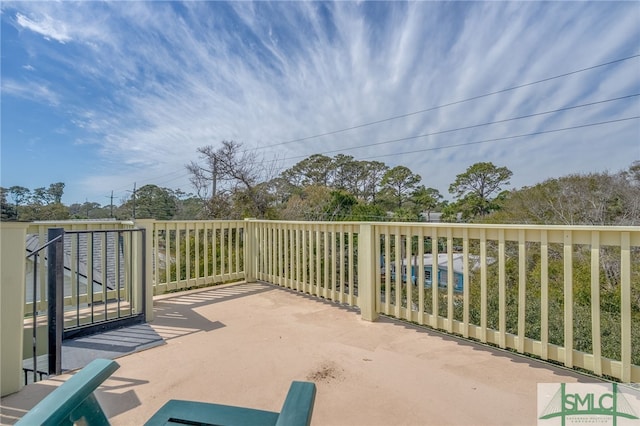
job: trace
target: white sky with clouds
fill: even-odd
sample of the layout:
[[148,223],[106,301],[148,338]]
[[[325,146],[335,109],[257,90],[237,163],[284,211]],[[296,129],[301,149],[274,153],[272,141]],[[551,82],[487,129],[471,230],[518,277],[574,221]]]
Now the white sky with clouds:
[[127,196],[134,185],[153,184],[192,192],[184,165],[197,157],[196,148],[229,139],[238,140],[285,169],[313,153],[343,154],[386,162],[387,166],[405,165],[422,176],[424,185],[437,188],[445,195],[455,176],[477,161],[490,161],[513,170],[512,188],[572,173],[624,169],[640,157],[640,120],[636,119],[581,129],[451,148],[446,146],[640,116],[640,96],[536,117],[362,148],[354,147],[452,129],[640,93],[640,57],[491,96],[340,133],[285,144],[281,143],[435,107],[623,58],[640,54],[640,2],[424,2],[412,3],[390,2],[186,2],[2,2],[2,106],[1,185],[34,188],[62,180],[66,185],[63,203],[94,201],[106,205],[112,189],[117,200]]

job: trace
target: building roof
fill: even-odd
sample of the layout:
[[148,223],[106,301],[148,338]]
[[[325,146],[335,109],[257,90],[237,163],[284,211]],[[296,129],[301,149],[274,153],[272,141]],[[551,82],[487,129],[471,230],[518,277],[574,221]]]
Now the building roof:
[[[66,234],[64,240],[64,256],[65,280],[65,295],[69,290],[70,282],[67,282],[72,270],[77,272],[83,282],[82,290],[86,291],[86,281],[88,276],[89,264],[91,264],[92,272],[92,279],[94,291],[102,291],[103,282],[110,291],[116,288],[116,280],[114,264],[117,256],[122,259],[122,250],[117,249],[118,242],[115,233],[108,232],[101,235],[105,235],[106,259],[106,271],[103,275],[102,267],[104,262],[102,251],[102,237],[99,233],[93,235],[92,263],[88,258],[90,238],[90,234]],[[32,253],[42,245],[37,234],[28,234],[26,238],[26,251],[27,255]],[[44,249],[39,255],[38,262],[47,262],[48,249]],[[31,300],[31,286],[28,281],[27,290],[27,300]],[[124,270],[120,267],[119,282],[124,282]],[[27,273],[32,276],[31,271]]]

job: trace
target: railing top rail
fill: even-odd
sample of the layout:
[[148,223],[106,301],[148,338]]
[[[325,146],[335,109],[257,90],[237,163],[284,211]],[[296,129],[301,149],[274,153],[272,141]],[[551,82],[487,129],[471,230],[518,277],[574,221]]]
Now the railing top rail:
[[[246,221],[243,219],[227,219],[221,220],[223,219],[200,220],[162,220],[146,219],[152,221],[157,224],[174,223],[214,223],[212,222],[219,223],[221,222],[226,223],[243,223]],[[145,219],[140,220],[144,221]]]
[[[256,223],[264,223],[287,224],[312,225],[343,225],[358,226],[362,224],[371,224],[375,222],[357,221],[299,221],[279,220],[257,219],[245,219],[245,221]],[[378,222],[381,224],[386,224],[390,222]]]
[[34,225],[48,225],[50,224],[55,225],[60,224],[83,225],[100,225],[104,224],[121,225],[134,225],[135,223],[129,220],[123,221],[103,219],[101,220],[77,220],[56,220],[38,221],[28,222],[29,224]]
[[80,234],[101,233],[124,232],[142,232],[145,230],[141,228],[133,228],[131,229],[103,229],[81,230],[75,230],[65,231],[65,234]]
[[63,238],[64,235],[60,235],[49,241],[40,247],[36,249],[27,255],[26,258],[32,257],[55,242],[62,238]]
[[315,224],[330,225],[364,225],[414,227],[460,228],[491,229],[513,229],[536,230],[561,230],[584,231],[627,232],[640,232],[640,226],[589,225],[552,225],[530,224],[490,224],[468,223],[430,222],[394,222],[362,221],[292,221],[276,220],[254,219],[247,219],[247,221],[262,223],[291,224],[306,224],[311,225]]

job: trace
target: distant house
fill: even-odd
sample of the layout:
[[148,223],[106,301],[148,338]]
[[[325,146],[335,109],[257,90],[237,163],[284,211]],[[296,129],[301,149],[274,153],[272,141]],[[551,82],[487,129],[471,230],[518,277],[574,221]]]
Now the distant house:
[[[435,277],[439,287],[447,288],[448,280],[449,259],[446,253],[438,254],[437,267],[437,277],[433,272],[433,254],[425,254],[423,259],[424,263],[424,284],[426,288],[431,288]],[[453,290],[456,292],[462,292],[464,283],[464,263],[463,254],[459,253],[452,254],[453,262],[452,266],[453,272]],[[418,271],[417,267],[418,261],[418,257],[414,256],[411,259],[411,282],[416,286],[418,278]],[[480,267],[479,256],[469,255],[469,260],[471,264],[471,269],[474,270]],[[406,272],[406,259],[403,259],[401,275],[403,282],[406,282],[407,273]],[[395,262],[391,262],[390,267],[392,279],[395,279]],[[494,263],[494,259],[487,259],[488,264]],[[384,258],[380,260],[384,269]]]
[[425,222],[437,223],[442,222],[441,218],[443,213],[439,212],[429,212],[431,213],[421,212],[420,215],[421,219]]

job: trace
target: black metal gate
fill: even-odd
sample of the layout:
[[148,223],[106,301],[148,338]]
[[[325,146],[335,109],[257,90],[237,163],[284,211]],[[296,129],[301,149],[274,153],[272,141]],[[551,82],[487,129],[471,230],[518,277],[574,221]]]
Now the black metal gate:
[[145,229],[66,231],[61,228],[51,228],[48,232],[48,241],[57,239],[56,243],[50,245],[48,255],[48,319],[49,347],[48,354],[49,374],[61,374],[61,352],[62,340],[97,333],[144,322],[146,293],[146,264]]

